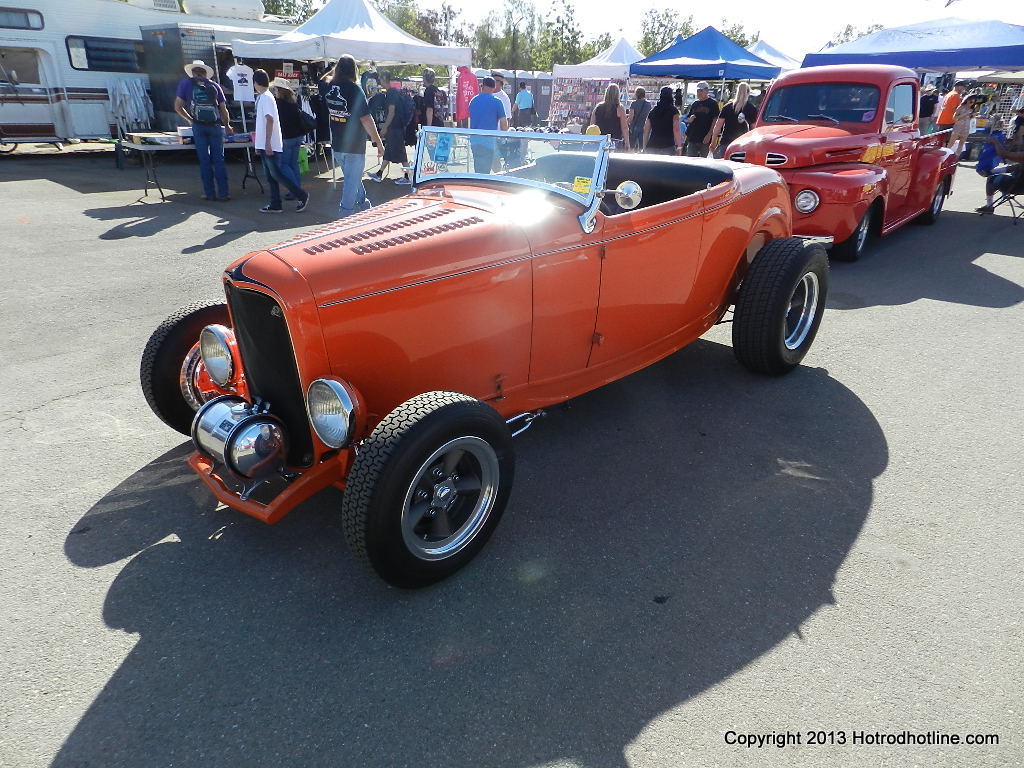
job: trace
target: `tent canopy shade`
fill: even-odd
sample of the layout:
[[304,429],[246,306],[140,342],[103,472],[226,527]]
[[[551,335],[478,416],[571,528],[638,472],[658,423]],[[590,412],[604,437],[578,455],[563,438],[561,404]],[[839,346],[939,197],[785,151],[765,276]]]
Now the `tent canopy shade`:
[[591,59],[576,65],[554,65],[553,70],[553,77],[589,78],[604,79],[627,79],[629,72],[629,65],[644,58],[624,37],[617,42]]
[[419,40],[403,31],[388,19],[367,0],[329,0],[318,12],[297,28],[273,39],[256,41],[232,40],[232,48],[235,56],[275,59],[314,60],[337,57],[347,54],[361,61],[373,61],[379,64],[405,64],[410,63],[455,66],[470,65],[471,48],[439,46]]
[[780,73],[780,67],[770,64],[738,45],[713,27],[709,26],[685,40],[678,38],[673,44],[645,59],[630,65],[629,72],[633,76],[664,77],[711,80],[760,79],[772,79]]
[[803,67],[836,64],[889,64],[937,72],[954,72],[971,69],[1024,69],[1024,27],[997,21],[971,21],[954,18],[947,18],[883,30],[805,57]]
[[746,47],[748,51],[766,62],[780,67],[782,72],[794,70],[800,68],[800,62],[788,56],[777,49],[764,40],[759,40]]

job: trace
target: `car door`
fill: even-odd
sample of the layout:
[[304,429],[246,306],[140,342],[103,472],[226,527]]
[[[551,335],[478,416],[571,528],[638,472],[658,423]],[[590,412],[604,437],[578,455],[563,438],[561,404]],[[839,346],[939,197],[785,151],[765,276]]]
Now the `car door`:
[[880,163],[886,170],[888,178],[888,196],[885,219],[887,223],[903,218],[906,214],[913,170],[918,102],[915,84],[901,83],[892,87],[886,105],[882,130],[882,148]]
[[686,324],[685,305],[691,293],[701,252],[703,195],[695,194],[683,198],[605,218],[596,244],[601,250],[601,266],[597,318],[589,362],[591,367],[622,357],[668,336]]

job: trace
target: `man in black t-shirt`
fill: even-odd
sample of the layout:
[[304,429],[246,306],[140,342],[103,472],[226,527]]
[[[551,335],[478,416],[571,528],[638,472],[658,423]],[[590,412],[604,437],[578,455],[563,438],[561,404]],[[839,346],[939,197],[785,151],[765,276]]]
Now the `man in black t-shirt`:
[[697,98],[690,106],[687,113],[686,144],[686,149],[685,153],[687,157],[707,157],[712,137],[712,128],[720,112],[718,103],[709,97],[709,87],[707,82],[702,81],[697,84]]
[[435,83],[436,74],[433,70],[428,68],[423,71],[423,81],[425,86],[423,94],[424,110],[423,125],[443,127],[445,115],[442,114],[441,101],[447,99],[439,96],[439,90]]
[[373,120],[368,111],[365,95],[356,82],[356,64],[353,57],[346,55],[339,58],[332,78],[321,80],[319,86],[320,94],[327,108],[331,133],[331,145],[335,162],[342,167],[344,182],[339,212],[341,218],[371,207],[362,180],[365,164],[367,135],[377,149],[379,158],[383,158],[384,146]]
[[935,128],[935,112],[939,99],[935,85],[929,85],[924,87],[920,99],[919,120],[920,132],[923,134],[929,134],[934,132]]

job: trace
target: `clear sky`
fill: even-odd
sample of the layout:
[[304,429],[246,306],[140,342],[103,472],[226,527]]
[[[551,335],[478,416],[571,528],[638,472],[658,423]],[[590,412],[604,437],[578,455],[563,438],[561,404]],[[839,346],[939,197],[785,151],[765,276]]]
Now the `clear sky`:
[[[641,21],[648,8],[674,8],[684,17],[693,14],[696,31],[708,25],[720,27],[723,15],[729,23],[739,22],[750,32],[759,31],[762,39],[799,61],[805,53],[817,51],[847,24],[863,28],[875,23],[890,27],[949,17],[983,20],[995,19],[1024,26],[1024,4],[992,2],[988,0],[956,0],[947,7],[946,0],[776,0],[728,0],[712,10],[706,5],[656,5],[648,0],[626,4],[619,0],[571,0],[575,2],[577,19],[588,38],[608,31],[614,38],[622,35],[636,46],[641,35]],[[482,3],[471,0],[449,0],[450,5],[461,11],[463,19],[476,23],[491,10],[501,9],[498,2]],[[533,4],[543,13],[547,11],[551,0],[533,0]],[[425,7],[440,7],[440,0],[420,0]]]

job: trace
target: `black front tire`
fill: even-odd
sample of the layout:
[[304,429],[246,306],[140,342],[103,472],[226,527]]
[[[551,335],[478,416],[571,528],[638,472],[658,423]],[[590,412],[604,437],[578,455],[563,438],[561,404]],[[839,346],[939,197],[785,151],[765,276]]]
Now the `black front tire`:
[[834,260],[849,262],[857,261],[863,254],[872,233],[875,206],[871,205],[865,212],[863,217],[850,237],[839,243],[834,244],[828,255]]
[[922,225],[932,225],[937,221],[942,211],[945,197],[948,192],[949,178],[943,178],[938,184],[928,209],[915,220]]
[[756,255],[743,281],[736,301],[732,330],[733,351],[741,364],[753,372],[771,375],[782,375],[797,366],[810,348],[821,322],[828,290],[828,259],[823,246],[796,238],[784,238],[770,241]]
[[140,380],[143,393],[154,414],[170,427],[185,435],[189,435],[195,410],[185,398],[181,388],[182,367],[192,347],[198,342],[200,333],[207,324],[229,324],[229,317],[226,303],[213,301],[193,303],[182,308],[163,321],[153,333],[147,343],[142,356],[140,367]]
[[481,550],[497,526],[506,505],[514,477],[514,455],[509,427],[490,406],[461,393],[435,391],[419,395],[402,404],[383,419],[361,446],[348,476],[342,507],[343,531],[348,544],[359,559],[373,568],[386,582],[401,588],[418,588],[438,581],[461,569]]

